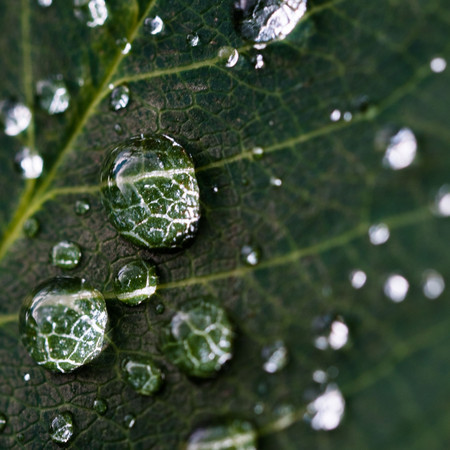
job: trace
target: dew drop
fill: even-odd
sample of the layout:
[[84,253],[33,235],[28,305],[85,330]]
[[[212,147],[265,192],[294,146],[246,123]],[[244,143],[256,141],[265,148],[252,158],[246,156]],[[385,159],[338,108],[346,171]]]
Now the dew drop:
[[14,103],[7,101],[2,101],[0,104],[0,117],[4,125],[4,131],[6,135],[11,136],[15,136],[27,129],[30,123],[32,118],[32,114],[28,107],[21,103]]
[[238,0],[235,2],[236,14],[239,30],[244,39],[247,39],[257,43],[266,43],[277,39],[281,40],[290,34],[305,13],[307,8],[307,0]]
[[239,59],[239,54],[237,49],[227,46],[225,46],[220,48],[218,54],[219,58],[227,59],[226,60],[226,67],[230,68],[235,66],[237,63]]
[[328,380],[328,376],[326,372],[322,370],[319,369],[314,371],[312,377],[313,381],[319,384],[323,384],[327,382]]
[[108,406],[106,401],[102,399],[95,399],[93,403],[93,409],[98,413],[96,414],[102,415],[106,414],[107,410],[108,410]]
[[278,341],[273,344],[262,349],[262,355],[265,361],[263,365],[263,369],[268,373],[272,374],[280,371],[287,365],[288,359],[288,351],[286,347],[282,341]]
[[88,27],[93,28],[103,25],[106,21],[108,17],[108,10],[106,5],[105,0],[74,0],[74,13],[77,18],[85,23]]
[[417,151],[417,141],[413,132],[408,128],[402,128],[398,133],[391,137],[388,144],[383,160],[383,164],[384,166],[393,170],[400,170],[408,167],[412,164],[416,157]]
[[123,420],[125,426],[130,429],[133,428],[136,422],[136,419],[134,415],[132,414],[126,414]]
[[25,383],[26,382],[30,381],[31,377],[29,373],[26,373],[23,378],[24,378]]
[[70,96],[65,83],[60,75],[44,80],[37,81],[36,90],[39,100],[39,104],[41,108],[51,115],[62,113],[68,109],[70,102]]
[[35,237],[37,234],[39,230],[39,223],[37,219],[33,217],[26,220],[23,226],[23,231],[26,236],[30,238]]
[[199,189],[192,160],[182,147],[169,137],[164,135],[134,137],[112,148],[104,164],[101,176],[102,200],[110,221],[121,235],[135,244],[149,248],[179,248],[196,235],[200,214]]
[[155,310],[156,314],[158,314],[159,315],[164,313],[165,309],[165,308],[164,304],[160,303],[155,306]]
[[122,126],[119,124],[115,124],[114,126],[114,130],[118,135],[122,135],[124,131],[123,130]]
[[394,274],[389,276],[386,281],[384,285],[384,292],[387,297],[391,300],[396,303],[400,303],[405,299],[409,289],[409,282],[402,276],[398,274]]
[[370,241],[373,245],[381,245],[385,243],[389,240],[390,236],[390,232],[389,228],[386,224],[382,223],[378,223],[380,224],[375,224],[370,227],[368,232]]
[[58,277],[47,281],[39,285],[30,295],[25,298],[20,314],[19,326],[22,343],[35,361],[47,369],[57,372],[69,372],[88,363],[98,356],[103,349],[108,319],[105,301],[101,293],[90,286],[85,280],[69,277]]
[[43,167],[44,163],[41,155],[35,151],[33,151],[26,147],[25,147],[19,152],[18,152],[15,158],[16,165],[18,169],[22,174],[23,178],[28,179],[36,179],[40,177],[43,171]]
[[341,111],[337,109],[334,109],[330,115],[330,120],[334,122],[336,122],[340,120],[341,118]]
[[91,207],[89,202],[86,200],[77,200],[75,203],[74,210],[77,215],[82,216],[88,213],[89,212]]
[[162,32],[164,28],[164,23],[160,16],[156,16],[153,18],[146,18],[144,22],[144,25],[148,31],[151,35],[156,35]]
[[436,57],[431,60],[430,65],[431,70],[435,73],[441,73],[446,70],[447,64],[447,63],[445,59],[441,57]]
[[65,412],[60,414],[59,414],[52,420],[50,428],[50,436],[53,441],[59,444],[64,444],[68,442],[72,437],[74,433],[73,417],[70,412]]
[[282,185],[282,180],[280,178],[272,176],[270,179],[270,184],[275,187],[281,187]]
[[224,310],[210,301],[201,299],[189,302],[178,312],[172,318],[170,326],[163,338],[163,349],[171,361],[190,376],[201,377],[212,377],[232,356],[233,329]]
[[264,68],[265,64],[264,59],[262,54],[257,54],[255,58],[255,63],[254,68],[258,70]]
[[48,7],[52,5],[52,0],[38,0],[38,5],[42,7]]
[[7,423],[7,416],[5,414],[1,413],[0,414],[0,433],[2,433],[6,427]]
[[352,120],[353,116],[351,112],[348,111],[344,113],[343,116],[344,121],[349,122]]
[[199,428],[193,432],[189,438],[186,446],[187,450],[257,450],[257,434],[252,424],[246,421],[238,420],[233,420],[220,425]]
[[126,108],[129,103],[130,97],[130,92],[129,88],[125,85],[121,85],[114,88],[111,93],[110,102],[110,106],[113,111],[118,111],[122,109]]
[[435,198],[434,204],[432,208],[432,212],[436,215],[442,217],[450,217],[450,185],[443,185],[439,190]]
[[318,335],[314,341],[315,347],[321,350],[325,350],[329,348],[336,350],[340,350],[347,344],[349,337],[349,330],[347,325],[341,317],[334,318],[328,315],[316,318],[313,324],[313,327],[316,331]]
[[261,256],[261,250],[257,247],[256,246],[244,245],[241,249],[241,258],[244,263],[245,264],[249,266],[255,266],[259,263]]
[[188,34],[186,38],[188,43],[191,47],[195,47],[199,45],[200,41],[200,39],[198,35],[196,34]]
[[118,45],[122,48],[121,51],[122,55],[126,55],[131,51],[132,47],[131,43],[127,41],[126,37],[125,39],[120,40],[118,41]]
[[264,152],[263,148],[259,147],[254,147],[252,150],[252,152],[254,159],[261,159],[263,157],[264,153]]
[[153,360],[148,357],[144,357],[136,357],[124,359],[121,364],[122,376],[128,385],[140,394],[148,396],[155,394],[161,389],[164,377],[162,372],[154,362]]
[[361,289],[365,284],[367,280],[367,276],[365,272],[361,270],[355,270],[350,273],[349,279],[351,284],[353,288],[357,289]]
[[436,299],[442,294],[445,289],[445,282],[441,274],[434,270],[426,270],[423,275],[422,287],[424,295],[428,298],[432,300]]
[[82,254],[81,249],[78,244],[68,241],[61,241],[52,248],[51,257],[52,264],[57,267],[64,269],[73,269],[77,267],[80,261]]

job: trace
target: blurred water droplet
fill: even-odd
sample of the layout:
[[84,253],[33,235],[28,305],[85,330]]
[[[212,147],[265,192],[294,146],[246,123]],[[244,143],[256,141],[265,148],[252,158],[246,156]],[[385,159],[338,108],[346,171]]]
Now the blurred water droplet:
[[144,25],[148,31],[151,35],[156,35],[162,32],[164,28],[164,23],[160,16],[156,16],[153,18],[146,18],[144,22]]
[[352,120],[353,116],[351,112],[348,111],[344,113],[343,116],[344,121],[349,122]]
[[258,70],[264,68],[265,64],[265,62],[262,54],[257,54],[255,58],[255,64],[254,68]]
[[25,383],[26,382],[30,381],[31,377],[29,373],[26,373],[23,378],[24,378]]
[[450,217],[450,185],[443,185],[439,190],[435,198],[434,204],[431,209],[434,214],[441,217]]
[[95,399],[93,403],[93,408],[99,415],[103,415],[107,412],[108,408],[107,402],[105,400],[101,399]]
[[386,281],[384,285],[384,292],[387,297],[391,300],[396,303],[402,302],[405,299],[409,289],[409,282],[402,276],[398,274],[394,274],[389,276]]
[[0,433],[2,433],[6,427],[7,423],[7,416],[5,414],[1,413],[0,414]]
[[118,123],[114,125],[114,130],[118,135],[122,135],[124,131],[123,130],[122,126]]
[[88,27],[94,28],[103,25],[106,21],[108,17],[108,10],[106,6],[105,0],[74,0],[74,13],[77,18],[82,21],[85,22]]
[[441,274],[434,270],[428,270],[424,272],[423,277],[422,286],[424,295],[428,298],[432,300],[437,299],[443,292],[445,288],[445,282]]
[[17,154],[15,158],[16,165],[22,174],[23,178],[28,179],[36,179],[40,177],[43,171],[43,167],[44,163],[42,158],[37,152],[33,151],[26,147],[19,152]]
[[37,219],[33,217],[26,220],[23,226],[23,230],[25,235],[30,238],[36,236],[39,230],[39,223]]
[[124,418],[124,425],[128,428],[130,429],[133,428],[136,422],[136,419],[134,415],[132,414],[126,414]]
[[126,108],[129,102],[130,98],[130,92],[129,88],[125,85],[120,85],[112,90],[110,98],[110,105],[112,110],[117,111]]
[[215,185],[212,189],[214,193],[218,193],[219,192],[219,188],[216,186]]
[[53,441],[59,444],[64,444],[68,442],[72,437],[74,433],[73,418],[72,414],[69,412],[66,412],[59,414],[52,420],[50,430],[50,436]]
[[361,289],[365,284],[367,280],[367,276],[365,272],[361,270],[355,270],[350,273],[350,274],[349,278],[352,286],[356,289]]
[[81,259],[82,254],[81,249],[78,244],[68,241],[61,241],[52,248],[51,255],[51,260],[53,265],[60,268],[65,269],[73,269],[77,267]]
[[330,115],[330,120],[334,122],[336,122],[340,120],[341,118],[341,111],[337,109],[334,109]]
[[141,357],[136,357],[124,359],[121,365],[122,375],[127,384],[137,392],[140,394],[148,396],[155,394],[161,389],[163,382],[164,376],[162,372],[152,359],[148,357],[139,356]]
[[315,319],[313,323],[313,327],[319,335],[315,338],[314,343],[319,350],[325,350],[329,348],[336,350],[343,348],[347,344],[349,337],[349,331],[348,327],[342,318],[340,317],[333,319],[332,316],[325,315]]
[[317,383],[322,384],[326,383],[328,380],[328,376],[326,372],[322,370],[319,369],[314,371],[312,377],[313,381]]
[[18,433],[16,436],[17,441],[21,443],[23,442],[25,437],[23,433]]
[[191,47],[195,47],[199,45],[200,41],[200,39],[198,35],[196,34],[188,34],[186,38],[188,43]]
[[272,345],[264,347],[262,351],[262,356],[265,361],[263,365],[263,369],[268,373],[272,374],[280,371],[287,365],[288,359],[288,351],[283,342],[281,341],[277,341]]
[[155,310],[156,314],[160,314],[159,315],[164,313],[165,309],[165,308],[164,304],[160,303],[155,306]]
[[263,403],[261,402],[257,402],[259,403],[256,403],[253,410],[256,415],[259,415],[263,413],[265,408]]
[[249,245],[244,245],[241,249],[241,258],[244,263],[249,266],[255,266],[259,263],[261,256],[261,251],[258,247]]
[[275,187],[279,187],[282,186],[282,180],[280,178],[272,176],[270,179],[270,184]]
[[441,73],[446,70],[447,64],[447,63],[445,59],[441,57],[436,57],[431,60],[430,65],[431,70],[436,73]]
[[227,46],[225,46],[220,48],[218,54],[219,58],[227,59],[226,60],[226,67],[230,68],[235,66],[237,63],[239,59],[239,54],[237,49]]
[[400,170],[406,168],[412,164],[417,154],[417,141],[413,132],[407,128],[402,128],[399,132],[390,138],[383,160],[383,165],[393,170]]
[[69,107],[70,101],[70,96],[65,83],[60,75],[44,80],[37,81],[36,90],[39,99],[39,103],[40,107],[51,115],[63,113]]
[[255,43],[253,47],[254,49],[258,50],[262,50],[266,48],[267,47],[267,43]]
[[90,203],[86,200],[77,200],[75,203],[74,210],[77,215],[81,216],[87,214],[90,210]]
[[254,147],[252,150],[252,152],[254,159],[261,159],[263,157],[264,153],[264,152],[263,148],[259,147]]
[[389,228],[386,224],[382,223],[381,223],[370,226],[369,231],[368,231],[370,242],[374,245],[381,245],[385,243],[389,240],[390,236],[390,232]]
[[32,118],[32,114],[28,107],[23,104],[19,103],[14,103],[7,101],[0,101],[0,117],[3,121],[5,134],[11,136],[15,136],[27,129],[30,123]]
[[42,7],[48,7],[52,5],[52,0],[38,0],[38,5]]

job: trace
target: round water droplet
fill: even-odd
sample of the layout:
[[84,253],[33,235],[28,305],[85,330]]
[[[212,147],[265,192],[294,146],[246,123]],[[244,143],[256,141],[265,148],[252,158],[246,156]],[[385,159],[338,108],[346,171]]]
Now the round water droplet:
[[195,47],[199,45],[200,41],[200,39],[198,35],[196,34],[188,34],[186,38],[188,43],[191,47]]
[[37,219],[33,217],[31,218],[26,220],[23,226],[23,230],[25,235],[30,238],[35,237],[37,234],[39,230],[39,223]]
[[290,34],[305,13],[307,8],[307,0],[242,0],[235,3],[236,9],[235,13],[239,30],[243,38],[259,43],[269,42],[277,39],[281,40]]
[[351,272],[349,277],[352,287],[356,289],[361,289],[365,284],[367,280],[367,276],[365,272],[361,270],[355,270]]
[[132,414],[126,414],[123,420],[125,426],[130,429],[133,428],[136,422],[136,419],[134,415]]
[[387,297],[391,300],[396,303],[400,303],[405,299],[409,289],[409,282],[402,276],[398,274],[394,274],[389,276],[386,281],[384,285],[384,292]]
[[270,179],[270,184],[275,187],[281,187],[282,185],[282,180],[280,178],[272,176]]
[[158,277],[154,266],[142,260],[137,260],[128,263],[120,269],[114,281],[114,291],[117,298],[124,303],[131,306],[135,306],[138,305],[153,295],[156,291],[158,283]]
[[261,256],[261,251],[258,247],[249,245],[246,245],[241,248],[241,258],[244,263],[249,266],[255,266],[259,263]]
[[38,5],[42,7],[48,7],[52,5],[52,0],[38,0]]
[[220,425],[199,428],[192,433],[187,443],[187,450],[257,450],[257,434],[255,429],[252,424],[246,421],[238,420],[232,420]]
[[24,376],[24,381],[26,382],[30,381],[31,377],[29,373],[26,373]]
[[235,66],[237,63],[239,59],[239,55],[238,50],[228,46],[224,46],[219,49],[218,56],[221,58],[226,59],[226,67],[230,68]]
[[74,209],[75,213],[80,216],[84,215],[89,212],[90,208],[91,208],[89,202],[86,200],[77,200],[75,204]]
[[401,170],[411,165],[416,157],[417,151],[417,141],[413,132],[408,128],[402,128],[398,133],[391,137],[388,144],[383,160],[383,164],[384,166],[393,170]]
[[439,297],[443,292],[445,288],[445,282],[441,274],[434,270],[428,270],[424,272],[423,277],[422,286],[424,294],[429,299],[433,300]]
[[162,32],[164,28],[164,23],[160,16],[156,16],[153,18],[146,18],[144,22],[145,27],[151,35],[156,35]]
[[278,341],[273,344],[265,347],[264,347],[262,351],[262,356],[265,361],[263,365],[263,369],[268,373],[272,374],[280,371],[287,365],[288,359],[288,351],[283,342],[282,341]]
[[340,120],[341,118],[341,111],[337,109],[334,109],[330,115],[330,120],[334,122],[336,122]]
[[343,318],[339,316],[335,317],[329,315],[325,315],[316,318],[313,323],[313,327],[317,335],[314,341],[315,347],[321,350],[325,350],[329,348],[336,350],[343,348],[347,344],[349,337],[349,329]]
[[72,269],[78,266],[81,259],[82,253],[80,247],[75,243],[67,241],[61,241],[52,248],[51,256],[52,264],[57,267],[64,269]]
[[163,349],[172,362],[189,375],[199,377],[211,377],[232,357],[232,347],[233,333],[231,325],[224,310],[213,303],[205,300],[196,300],[188,303],[173,317],[169,329],[164,336]]
[[181,146],[166,135],[134,137],[117,146],[110,151],[104,165],[101,176],[102,192],[102,199],[110,221],[121,235],[135,244],[149,248],[178,248],[195,235],[200,217],[199,189],[192,160]]
[[159,314],[163,314],[165,310],[165,306],[161,303],[160,303],[156,305],[155,310],[156,314],[161,315]]
[[108,406],[105,400],[101,399],[95,399],[93,404],[93,408],[99,415],[103,415],[107,412]]
[[23,178],[28,179],[35,179],[39,178],[42,173],[43,169],[43,160],[41,156],[36,152],[29,149],[25,147],[19,152],[17,154],[15,158],[15,162],[18,169],[22,174]]
[[434,204],[431,209],[434,214],[441,217],[450,217],[450,185],[443,185],[439,190],[435,198]]
[[254,159],[261,159],[263,157],[264,153],[264,152],[263,148],[259,147],[254,147],[252,150],[252,152]]
[[108,319],[105,301],[101,293],[90,286],[85,280],[69,277],[53,278],[39,285],[25,300],[20,313],[20,333],[23,344],[34,360],[39,364],[52,371],[69,372],[88,363],[99,355],[104,346],[106,330]]
[[50,436],[53,441],[59,444],[64,444],[68,442],[72,437],[74,432],[73,418],[71,412],[63,412],[65,413],[58,414],[52,421],[50,429]]
[[85,23],[89,27],[94,28],[103,25],[106,21],[108,17],[108,10],[106,6],[105,0],[74,0],[74,12],[75,16],[81,21]]
[[111,93],[110,102],[111,110],[118,111],[127,107],[130,99],[130,92],[129,88],[125,85],[121,85],[113,89]]
[[0,414],[0,433],[2,433],[6,427],[7,423],[7,418],[5,414],[1,413]]
[[38,81],[36,89],[39,100],[40,107],[51,115],[63,113],[69,107],[70,101],[70,96],[65,83],[60,75],[44,80]]
[[3,123],[4,127],[4,133],[10,136],[15,136],[27,129],[30,123],[32,118],[32,114],[28,107],[20,103],[15,103],[8,101],[0,101],[0,118]]
[[381,245],[385,243],[389,240],[390,236],[390,232],[389,228],[386,224],[382,223],[378,224],[376,224],[371,226],[368,231],[370,242],[374,245]]
[[153,360],[147,357],[141,357],[128,358],[122,361],[122,375],[127,384],[140,394],[149,396],[154,394],[161,389],[164,377],[162,372],[154,362]]
[[430,65],[431,70],[435,73],[440,73],[444,72],[447,66],[447,63],[445,59],[441,57],[436,57],[431,60]]

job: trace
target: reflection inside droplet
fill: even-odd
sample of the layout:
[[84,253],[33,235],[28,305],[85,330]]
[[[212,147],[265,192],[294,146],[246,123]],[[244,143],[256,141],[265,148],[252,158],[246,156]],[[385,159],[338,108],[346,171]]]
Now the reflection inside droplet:
[[42,174],[43,168],[43,160],[41,156],[36,152],[32,152],[29,148],[25,147],[17,154],[15,160],[22,174],[25,179],[34,179],[38,178]]
[[156,16],[153,18],[146,18],[144,22],[144,26],[148,29],[151,35],[156,35],[162,32],[164,28],[164,23],[160,16]]
[[93,28],[103,25],[106,21],[108,17],[108,11],[106,5],[105,0],[74,0],[75,11],[74,12],[76,17],[81,20],[85,21],[88,27]]
[[4,125],[4,131],[6,135],[11,136],[15,136],[27,129],[30,123],[32,118],[32,114],[28,107],[23,104],[19,103],[12,103],[8,101],[0,102],[0,116],[3,121]]
[[417,141],[413,132],[407,128],[403,128],[390,139],[383,161],[384,166],[394,170],[400,170],[410,166],[416,157],[417,149]]
[[386,224],[382,223],[378,224],[376,224],[371,226],[368,231],[370,242],[374,245],[381,245],[385,243],[389,240],[390,236],[390,232],[389,228]]
[[398,274],[394,274],[389,276],[384,285],[384,292],[386,296],[394,302],[397,303],[401,302],[405,299],[409,289],[409,282],[402,276]]
[[328,380],[328,376],[326,372],[322,370],[318,369],[313,372],[312,378],[314,382],[321,384],[326,383]]
[[218,54],[219,58],[226,58],[226,67],[230,68],[234,67],[237,63],[239,59],[239,55],[238,50],[231,47],[225,46],[220,48]]
[[356,289],[358,289],[362,288],[365,284],[367,280],[367,276],[365,272],[361,270],[355,270],[350,273],[350,274],[349,278],[352,286]]
[[434,270],[428,270],[424,272],[423,277],[422,286],[424,295],[429,299],[433,300],[439,297],[443,292],[445,288],[445,282],[441,274]]

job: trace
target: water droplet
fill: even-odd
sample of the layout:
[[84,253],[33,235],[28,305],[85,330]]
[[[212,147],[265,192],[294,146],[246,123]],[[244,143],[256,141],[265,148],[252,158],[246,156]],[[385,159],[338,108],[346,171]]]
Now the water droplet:
[[349,122],[352,120],[353,116],[351,112],[348,111],[344,113],[343,116],[344,121]]
[[64,444],[68,442],[72,437],[74,432],[73,418],[71,412],[63,412],[65,413],[58,414],[52,421],[50,429],[50,436],[53,441],[59,444]]
[[345,410],[345,400],[339,388],[334,384],[329,384],[326,388],[325,392],[319,396],[307,406],[307,411],[304,418],[310,423],[311,427],[315,430],[320,430],[329,431],[338,427],[342,420]]
[[25,437],[23,433],[18,433],[16,436],[17,441],[21,443],[23,442]]
[[15,136],[27,129],[30,123],[32,118],[32,114],[28,107],[20,103],[14,103],[7,101],[2,101],[0,104],[0,117],[3,122],[4,126],[4,130],[5,134],[11,136]]
[[257,247],[256,246],[244,245],[241,249],[241,256],[242,260],[246,265],[251,266],[255,266],[259,263],[261,256],[261,250]]
[[118,111],[122,109],[126,108],[129,103],[130,97],[130,92],[129,88],[125,85],[120,85],[112,90],[110,100],[110,106],[113,111]]
[[93,403],[93,408],[99,415],[103,415],[107,412],[108,406],[106,401],[102,399],[95,399]]
[[114,281],[114,291],[117,298],[124,303],[131,306],[135,306],[138,305],[153,295],[156,291],[158,283],[158,277],[154,266],[142,260],[137,260],[128,263],[120,269]]
[[262,355],[265,361],[263,365],[263,369],[268,373],[272,374],[280,371],[287,365],[288,359],[288,351],[283,342],[281,341],[276,341],[273,345],[267,346],[262,350]]
[[161,389],[164,377],[162,371],[157,366],[154,361],[147,357],[133,357],[132,359],[128,358],[122,361],[122,375],[125,381],[137,392],[143,395],[153,395]]
[[428,298],[432,300],[437,299],[443,292],[445,288],[445,282],[441,274],[434,270],[428,270],[424,272],[423,277],[422,286],[424,295]]
[[108,17],[108,10],[106,6],[105,0],[74,0],[74,13],[77,18],[82,21],[85,22],[88,27],[94,28],[103,25],[106,21]]
[[431,209],[434,214],[441,217],[450,217],[450,185],[443,185],[439,190],[435,198],[434,204]]
[[171,321],[170,328],[165,334],[163,343],[164,350],[173,363],[189,375],[199,377],[209,377],[215,374],[232,356],[232,347],[233,333],[231,325],[224,310],[213,303],[205,300],[196,300],[188,303],[178,312],[174,316]]
[[39,223],[37,219],[33,217],[26,220],[23,226],[23,230],[25,235],[30,238],[35,237],[37,234],[39,230]]
[[218,193],[219,192],[219,188],[216,186],[215,185],[212,189],[214,193]]
[[121,125],[119,124],[115,124],[114,127],[115,132],[119,135],[122,135],[123,133],[123,129]]
[[394,302],[397,303],[401,302],[405,299],[409,289],[409,282],[403,276],[396,274],[392,274],[394,275],[389,276],[386,281],[384,285],[384,292],[386,296]]
[[393,170],[400,170],[410,166],[413,162],[417,153],[417,141],[413,132],[407,128],[402,128],[399,132],[390,138],[383,160],[383,164],[384,166]]
[[110,221],[121,235],[135,244],[149,248],[178,248],[195,235],[200,217],[199,189],[192,160],[182,147],[167,135],[134,137],[113,148],[108,155],[101,174],[102,199]]
[[390,232],[389,228],[386,224],[382,223],[378,224],[376,224],[371,226],[368,231],[370,242],[374,245],[381,245],[385,243],[389,240],[390,236]]
[[5,414],[1,413],[0,414],[0,433],[2,433],[6,427],[7,423],[7,418]]
[[52,279],[41,284],[26,298],[21,310],[19,323],[21,338],[25,347],[35,361],[47,369],[57,372],[69,372],[88,363],[98,356],[103,349],[108,319],[105,301],[101,293],[90,286],[85,280],[69,277],[62,277]]
[[340,120],[341,118],[341,111],[337,109],[334,109],[330,115],[330,120],[334,122],[336,122]]
[[38,5],[42,7],[48,7],[52,5],[52,0],[38,0]]
[[349,277],[352,287],[356,289],[361,289],[365,284],[367,280],[367,276],[365,272],[361,270],[355,270],[351,272]]
[[228,450],[257,450],[257,434],[252,424],[246,421],[238,420],[232,420],[225,424],[199,428],[193,432],[189,438],[187,445],[187,450]]
[[40,107],[51,115],[63,113],[69,107],[70,101],[70,96],[65,83],[60,75],[44,80],[42,80],[37,82],[36,92],[39,98],[39,103]]
[[322,370],[318,369],[313,372],[313,376],[312,377],[313,381],[317,383],[322,384],[326,383],[328,380],[328,376],[326,372]]
[[126,55],[131,51],[132,47],[131,43],[126,40],[126,38],[121,40],[120,39],[118,46],[119,44],[122,48],[121,53],[124,55]]
[[124,425],[128,428],[130,429],[133,428],[136,422],[136,419],[134,415],[132,414],[126,414],[124,418]]
[[263,413],[265,408],[263,403],[261,402],[257,402],[259,403],[256,403],[253,410],[256,415],[259,415]]
[[148,31],[151,35],[156,35],[162,32],[164,28],[164,23],[160,16],[156,16],[153,18],[146,18],[144,22],[144,25]]
[[84,215],[90,211],[90,203],[86,200],[77,200],[75,203],[74,210],[76,214],[80,216]]
[[24,381],[26,382],[30,381],[31,377],[29,373],[26,373],[24,376]]
[[239,54],[237,49],[227,46],[225,46],[220,48],[218,54],[219,58],[227,59],[226,60],[226,67],[230,68],[235,66],[237,63],[239,59]]
[[255,63],[254,68],[258,70],[264,68],[265,64],[264,59],[262,54],[257,54],[255,58]]
[[235,3],[236,7],[236,16],[239,23],[239,30],[244,38],[257,43],[265,43],[276,39],[281,40],[289,35],[306,12],[307,4],[307,0],[263,0],[255,1],[239,0]]
[[327,315],[316,318],[313,324],[313,328],[315,328],[319,335],[315,338],[314,342],[317,349],[324,350],[330,348],[334,350],[338,350],[342,348],[347,344],[349,337],[349,328],[341,317],[334,318]]
[[186,38],[188,43],[191,47],[195,47],[199,45],[200,41],[200,39],[198,35],[196,34],[188,34]]
[[72,269],[78,266],[81,258],[82,254],[80,247],[75,243],[68,241],[61,241],[52,248],[51,256],[52,264],[57,267],[64,269]]
[[42,157],[37,152],[33,151],[26,147],[19,152],[17,154],[15,158],[16,165],[22,174],[23,178],[28,179],[36,179],[40,177],[43,171],[43,165],[44,165]]
[[263,148],[259,147],[254,147],[252,150],[252,152],[254,159],[261,159],[263,157],[264,153],[264,152]]
[[431,60],[430,65],[431,70],[436,73],[441,73],[446,70],[447,64],[447,63],[445,59],[441,57],[436,57]]
[[275,187],[279,187],[282,186],[282,180],[280,178],[272,176],[270,179],[270,184]]

